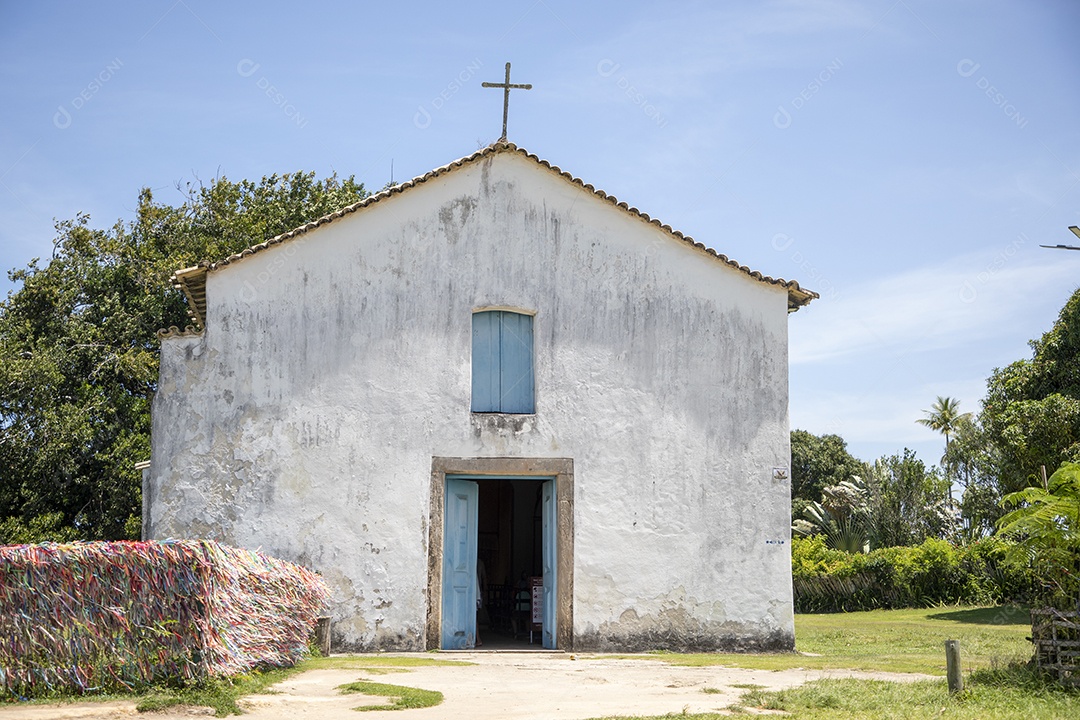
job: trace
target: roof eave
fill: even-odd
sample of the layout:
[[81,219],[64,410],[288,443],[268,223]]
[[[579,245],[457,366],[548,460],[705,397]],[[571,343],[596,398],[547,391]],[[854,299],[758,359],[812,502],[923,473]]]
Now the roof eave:
[[796,312],[801,308],[809,304],[811,301],[820,297],[818,293],[802,288],[796,281],[789,281],[786,286],[788,291],[788,314]]
[[174,287],[182,291],[187,301],[189,315],[193,321],[195,327],[200,329],[205,327],[206,307],[206,278],[208,270],[206,265],[202,264],[183,269],[174,273],[171,279]]

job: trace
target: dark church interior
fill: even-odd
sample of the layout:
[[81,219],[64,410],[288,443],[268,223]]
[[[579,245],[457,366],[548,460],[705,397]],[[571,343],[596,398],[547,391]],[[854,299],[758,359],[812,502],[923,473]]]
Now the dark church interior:
[[479,481],[478,532],[478,571],[482,604],[478,611],[477,621],[479,638],[478,649],[488,650],[527,649],[542,650],[540,625],[532,623],[532,584],[542,577],[542,538],[541,505],[542,480],[517,480],[493,479]]

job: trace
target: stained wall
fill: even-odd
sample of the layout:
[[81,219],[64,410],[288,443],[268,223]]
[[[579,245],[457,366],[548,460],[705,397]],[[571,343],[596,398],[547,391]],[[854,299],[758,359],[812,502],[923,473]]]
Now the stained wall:
[[[333,590],[335,639],[340,648],[423,650],[432,457],[571,457],[574,467],[573,644],[578,649],[792,648],[788,480],[773,471],[788,466],[787,291],[738,271],[515,152],[491,154],[289,241],[208,273],[205,332],[162,340],[160,386],[153,405],[152,465],[147,474],[145,532],[149,538],[204,537],[262,550],[323,572]],[[471,313],[492,305],[534,311],[536,414],[525,416],[474,415],[470,411]]]

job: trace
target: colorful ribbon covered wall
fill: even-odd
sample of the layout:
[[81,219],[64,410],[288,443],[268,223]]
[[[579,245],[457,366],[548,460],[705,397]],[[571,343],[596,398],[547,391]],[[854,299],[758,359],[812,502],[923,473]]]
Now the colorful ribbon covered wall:
[[130,688],[157,682],[170,682],[236,674],[262,666],[292,666],[307,651],[309,636],[330,595],[321,577],[302,567],[255,552],[206,541],[166,541],[162,542],[98,542],[0,546],[0,691],[10,696],[40,695],[55,690],[89,692]]

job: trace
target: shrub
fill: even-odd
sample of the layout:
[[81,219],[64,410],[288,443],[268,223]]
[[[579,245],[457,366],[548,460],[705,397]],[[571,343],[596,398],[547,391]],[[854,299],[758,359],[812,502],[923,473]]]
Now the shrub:
[[794,538],[792,544],[792,563],[796,612],[830,612],[909,607],[925,607],[939,604],[1021,602],[1030,598],[1032,578],[1025,568],[1008,561],[1001,540],[989,539],[967,546],[955,546],[939,539],[928,539],[920,545],[883,548],[864,554],[853,554],[827,548],[821,536],[806,539]]

